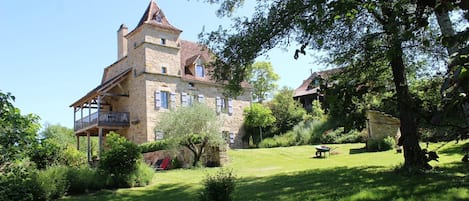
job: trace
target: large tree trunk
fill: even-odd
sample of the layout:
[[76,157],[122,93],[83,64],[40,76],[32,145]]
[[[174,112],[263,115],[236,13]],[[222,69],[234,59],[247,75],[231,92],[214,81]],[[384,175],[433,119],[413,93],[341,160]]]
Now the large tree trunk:
[[412,100],[409,93],[405,72],[405,68],[402,57],[402,50],[401,43],[394,43],[392,48],[393,50],[391,53],[391,65],[393,74],[393,78],[395,85],[397,94],[397,98],[400,116],[400,126],[401,136],[398,144],[404,148],[404,157],[405,159],[404,168],[409,169],[421,169],[429,166],[425,160],[424,160],[418,138],[416,120],[413,113],[412,108]]

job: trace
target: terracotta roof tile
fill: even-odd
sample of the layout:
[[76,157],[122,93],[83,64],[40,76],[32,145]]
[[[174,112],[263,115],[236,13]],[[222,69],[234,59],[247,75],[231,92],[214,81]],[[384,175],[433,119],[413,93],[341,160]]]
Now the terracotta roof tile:
[[162,28],[169,29],[175,31],[181,32],[183,31],[171,25],[164,14],[164,13],[153,0],[152,0],[148,6],[144,14],[136,27],[138,27],[145,23],[151,24]]
[[319,89],[319,87],[311,88],[309,88],[311,82],[315,80],[316,77],[321,77],[322,79],[326,79],[332,75],[343,70],[342,68],[337,68],[333,69],[315,72],[313,73],[305,80],[303,82],[295,91],[294,93],[294,97],[297,97],[312,94],[317,93]]

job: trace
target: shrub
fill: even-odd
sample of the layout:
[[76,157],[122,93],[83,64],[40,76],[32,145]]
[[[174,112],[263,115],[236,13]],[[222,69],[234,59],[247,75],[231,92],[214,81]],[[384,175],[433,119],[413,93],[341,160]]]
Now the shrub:
[[330,144],[337,143],[337,139],[343,134],[344,130],[343,126],[338,128],[334,130],[331,130],[327,131],[321,136],[320,141],[322,143],[326,144]]
[[60,156],[59,163],[66,166],[75,167],[80,167],[84,166],[88,164],[87,161],[86,154],[83,152],[81,152],[74,147],[70,146],[66,146],[62,151],[62,153]]
[[37,172],[34,168],[30,163],[26,161],[10,163],[5,163],[0,166],[0,200],[30,201],[31,200],[43,200],[43,194],[38,185],[36,178],[37,178]]
[[264,139],[260,142],[258,146],[261,148],[269,148],[278,147],[277,144],[277,142],[273,139],[275,138],[266,138]]
[[65,195],[69,188],[69,182],[67,178],[69,168],[64,166],[52,166],[44,170],[38,172],[37,177],[37,182],[42,192],[42,200],[50,200],[59,198]]
[[107,137],[106,145],[108,146],[108,150],[103,153],[98,167],[99,169],[104,171],[107,175],[106,179],[108,187],[112,188],[121,187],[131,187],[130,174],[136,170],[137,170],[137,161],[142,157],[140,151],[138,147],[135,143],[131,142],[120,136],[116,133],[111,132]]
[[142,187],[150,184],[154,175],[154,169],[153,169],[141,160],[139,160],[137,164],[137,169],[133,172],[131,173],[130,178],[130,186],[135,187]]
[[204,187],[201,193],[200,198],[201,201],[229,201],[233,200],[233,193],[235,189],[235,177],[231,170],[222,169],[213,175],[207,175],[203,182]]
[[170,145],[170,142],[167,140],[156,140],[158,141],[149,142],[138,145],[140,149],[141,153],[145,153],[168,149]]
[[59,145],[54,141],[45,139],[47,140],[44,140],[35,147],[35,149],[31,150],[29,156],[30,154],[30,160],[35,163],[38,169],[44,169],[47,167],[58,163],[60,155],[61,149]]
[[78,194],[102,189],[105,187],[106,175],[101,171],[88,167],[70,167],[67,176],[69,183],[69,187],[68,194]]
[[386,151],[392,149],[395,145],[395,141],[393,137],[389,136],[379,140],[369,139],[367,145],[367,149],[370,151]]
[[356,130],[352,130],[347,133],[343,134],[336,139],[335,143],[351,143],[364,142],[363,135],[362,133]]

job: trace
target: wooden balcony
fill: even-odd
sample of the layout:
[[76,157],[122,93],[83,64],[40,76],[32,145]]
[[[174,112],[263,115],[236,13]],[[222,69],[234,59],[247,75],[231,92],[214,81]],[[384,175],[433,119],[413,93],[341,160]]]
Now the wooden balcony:
[[130,126],[129,116],[129,112],[107,112],[101,111],[103,112],[96,112],[91,114],[87,116],[75,121],[74,128],[75,132],[78,133],[81,131],[85,131],[86,130],[95,128],[100,127],[111,129],[114,128],[118,129],[119,128],[125,128]]

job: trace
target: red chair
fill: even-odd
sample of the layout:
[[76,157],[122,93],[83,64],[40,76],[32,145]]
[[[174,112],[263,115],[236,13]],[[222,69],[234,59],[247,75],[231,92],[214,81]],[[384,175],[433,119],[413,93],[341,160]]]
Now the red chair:
[[170,167],[169,166],[171,159],[169,157],[165,157],[167,158],[164,158],[160,166],[155,169],[157,170],[166,170]]

